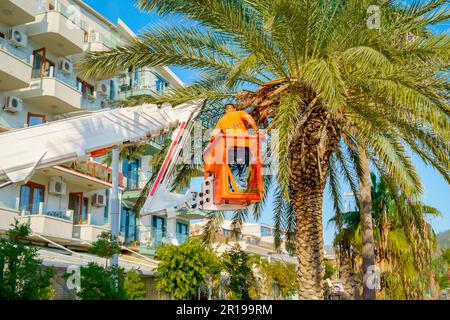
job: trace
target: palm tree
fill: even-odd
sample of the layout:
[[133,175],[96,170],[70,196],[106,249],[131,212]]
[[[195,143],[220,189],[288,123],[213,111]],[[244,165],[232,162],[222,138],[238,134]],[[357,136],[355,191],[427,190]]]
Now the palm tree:
[[[428,287],[432,285],[433,274],[432,269],[432,255],[436,250],[436,237],[431,227],[426,220],[426,215],[439,215],[438,210],[419,201],[409,202],[405,196],[395,191],[391,191],[384,181],[372,173],[371,180],[372,215],[374,224],[374,230],[376,261],[381,270],[382,276],[381,297],[389,299],[422,299]],[[342,275],[351,277],[362,272],[359,262],[362,258],[363,249],[362,224],[360,213],[356,211],[350,211],[342,214],[343,225],[338,227],[334,243],[339,256],[345,263],[349,263],[347,273]],[[360,284],[350,280],[353,287],[349,288],[350,295],[357,298]],[[336,216],[330,220],[336,223]]]
[[[322,203],[327,180],[337,209],[339,205],[340,175],[349,182],[354,192],[358,195],[358,181],[367,181],[367,160],[371,162],[392,186],[400,188],[409,200],[418,197],[423,190],[405,145],[435,167],[449,182],[449,108],[447,103],[449,83],[445,73],[448,66],[449,37],[445,35],[435,36],[426,27],[447,20],[446,1],[433,0],[406,7],[394,1],[354,0],[345,1],[307,0],[135,0],[139,8],[179,20],[173,23],[150,26],[134,42],[107,52],[92,53],[80,64],[86,78],[110,77],[130,67],[154,66],[164,64],[201,70],[201,78],[187,87],[173,91],[161,97],[148,97],[138,101],[158,103],[165,101],[175,104],[195,99],[205,99],[213,106],[224,99],[234,98],[264,126],[278,131],[279,166],[276,178],[277,202],[285,204],[275,212],[276,224],[291,235],[295,229],[295,242],[299,265],[300,298],[319,299],[323,298],[322,282],[323,274]],[[368,29],[366,23],[368,5],[379,5],[382,12],[382,28],[377,30]],[[367,155],[366,164],[362,163],[358,147]],[[246,214],[241,212],[236,215],[237,221]]]

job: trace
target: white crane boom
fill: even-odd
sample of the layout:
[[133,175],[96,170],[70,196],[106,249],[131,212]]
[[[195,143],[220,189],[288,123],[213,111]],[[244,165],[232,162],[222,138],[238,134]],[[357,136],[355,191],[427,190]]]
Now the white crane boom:
[[175,107],[169,106],[159,107],[155,105],[146,104],[136,107],[110,109],[18,130],[14,130],[0,134],[0,181],[7,181],[7,184],[27,182],[36,170],[78,160],[84,160],[91,156],[92,152],[107,148],[111,148],[129,142],[145,141],[149,136],[157,136],[162,132],[174,128],[181,123],[186,124],[196,118],[204,101],[196,101],[179,105]]

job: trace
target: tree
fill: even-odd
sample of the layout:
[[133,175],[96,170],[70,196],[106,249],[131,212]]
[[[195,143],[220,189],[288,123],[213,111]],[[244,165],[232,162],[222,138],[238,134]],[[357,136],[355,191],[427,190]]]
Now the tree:
[[42,261],[38,257],[38,248],[28,246],[23,243],[31,232],[29,225],[25,224],[20,224],[16,219],[15,223],[7,233],[8,239],[0,238],[0,300],[41,300],[50,299],[52,295],[52,289],[51,280],[54,274],[54,270],[49,268],[43,268]]
[[112,258],[116,254],[120,254],[121,247],[116,241],[115,237],[113,236],[111,232],[104,231],[99,235],[97,239],[92,245],[90,251],[94,254],[100,257],[106,258],[105,266],[108,266],[108,260]]
[[[373,173],[371,179],[372,218],[373,222],[375,239],[376,264],[380,267],[381,275],[381,283],[380,294],[382,298],[391,299],[404,299],[423,298],[425,292],[431,284],[431,275],[432,255],[436,247],[436,240],[433,230],[426,220],[426,215],[439,215],[437,210],[418,201],[411,203],[401,194],[391,189]],[[362,272],[359,262],[362,258],[362,252],[363,242],[362,238],[361,217],[359,212],[350,211],[342,214],[342,225],[337,230],[335,241],[335,247],[340,259],[344,258],[352,272],[358,274]],[[353,288],[356,292],[360,288]],[[336,217],[331,220],[336,222]]]
[[325,261],[324,264],[324,268],[325,272],[324,275],[324,279],[331,279],[336,272],[336,269],[334,265],[328,261]]
[[127,292],[127,296],[129,300],[143,300],[145,297],[146,292],[144,289],[145,286],[139,274],[135,269],[132,269],[126,273],[125,282],[124,287],[125,285],[125,291]]
[[171,294],[174,299],[192,299],[196,296],[201,285],[206,283],[208,278],[214,279],[220,275],[220,261],[216,254],[209,248],[202,243],[200,239],[191,236],[187,241],[178,246],[170,244],[166,244],[156,249],[155,255],[159,262],[156,270],[157,288]]
[[[423,189],[407,151],[413,150],[427,163],[433,165],[449,182],[449,148],[448,65],[449,35],[433,35],[427,27],[448,20],[448,6],[445,0],[422,1],[406,7],[394,1],[352,0],[346,1],[300,0],[278,1],[256,0],[135,0],[139,7],[147,11],[153,10],[163,16],[176,14],[185,18],[186,23],[166,26],[151,26],[137,39],[125,46],[106,52],[90,53],[81,64],[85,78],[109,77],[129,67],[145,67],[165,64],[197,69],[202,72],[201,79],[186,87],[171,91],[163,96],[140,98],[129,103],[161,103],[165,101],[175,104],[205,98],[210,104],[203,110],[208,116],[223,99],[235,99],[256,118],[260,125],[278,131],[279,161],[275,201],[287,203],[274,212],[276,225],[295,240],[299,265],[300,297],[306,299],[323,299],[323,270],[322,201],[327,180],[337,209],[340,205],[340,174],[349,182],[355,195],[359,195],[358,182],[367,182],[368,164],[362,160],[364,153],[393,190],[399,188],[409,201],[417,200]],[[370,234],[369,203],[365,198],[361,209],[365,242],[370,248],[374,245]],[[377,5],[382,11],[382,28],[376,29],[367,27],[369,5]],[[248,212],[244,210],[234,215],[237,227]],[[367,249],[364,269],[372,263],[373,253]],[[367,196],[367,183],[362,183],[361,194]]]
[[[296,280],[296,267],[294,264],[277,261],[270,262],[266,259],[261,259],[259,256],[254,263],[256,269],[262,278],[264,283],[263,285],[269,293],[268,295],[269,299],[277,298],[274,291],[274,284],[279,289],[279,293],[282,298],[286,299],[297,293],[299,290],[299,286]],[[260,287],[257,291],[261,291]]]
[[[76,293],[77,297],[82,300],[125,300],[128,298],[125,286],[125,273],[123,268],[117,266],[105,267],[92,262],[87,265],[80,267],[80,288]],[[70,276],[70,274],[66,274],[66,276]]]
[[234,299],[251,300],[250,292],[255,280],[250,264],[249,254],[242,250],[239,244],[236,243],[233,247],[226,251],[222,256],[222,262],[224,269],[229,275],[229,281],[228,288],[231,293],[230,298]]
[[[93,243],[90,251],[94,254],[98,256],[106,259],[104,266],[92,262],[86,265],[80,267],[80,287],[76,294],[79,299],[84,300],[123,300],[128,298],[125,286],[125,270],[118,266],[108,266],[108,260],[112,258],[114,254],[120,253],[120,245],[116,242],[114,237],[111,232],[105,232],[100,234],[97,240]],[[68,278],[73,275],[67,272],[64,277]]]

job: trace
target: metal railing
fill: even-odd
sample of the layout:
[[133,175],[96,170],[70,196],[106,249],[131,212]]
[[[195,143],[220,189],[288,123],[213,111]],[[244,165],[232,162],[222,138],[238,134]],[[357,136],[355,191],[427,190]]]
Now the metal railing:
[[0,38],[0,50],[4,51],[8,53],[16,58],[21,61],[31,65],[32,61],[32,52],[26,49],[27,48],[22,48],[16,47],[8,42],[8,41],[2,38]]

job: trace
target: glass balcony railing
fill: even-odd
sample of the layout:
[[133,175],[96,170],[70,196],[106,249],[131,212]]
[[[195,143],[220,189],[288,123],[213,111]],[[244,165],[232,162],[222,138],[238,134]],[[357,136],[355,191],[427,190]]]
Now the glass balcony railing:
[[79,27],[84,30],[88,30],[89,28],[88,23],[81,18],[81,11],[79,7],[75,5],[70,5],[68,6],[64,4],[57,0],[40,0],[40,2],[38,5],[37,13],[40,14],[50,11],[57,11],[69,20],[75,25]]
[[175,239],[179,245],[183,243],[188,239],[188,235],[177,233],[173,234],[159,228],[138,226],[137,228],[137,234],[135,244],[136,247],[142,250],[154,250],[164,244],[173,244]]
[[45,205],[41,202],[42,203],[30,205],[32,204],[29,204],[23,205],[21,209],[21,216],[34,216],[36,215],[52,217],[57,218],[68,221],[73,221],[73,210],[67,210],[63,209],[57,210],[45,210]]
[[9,42],[2,38],[0,38],[0,50],[4,51],[15,57],[19,60],[31,65],[32,61],[32,52],[28,50],[25,48],[19,48],[12,45]]
[[148,95],[154,96],[163,95],[170,91],[170,87],[165,87],[154,85],[140,84],[136,84],[138,85],[121,85],[120,88],[119,95],[120,99],[126,99],[133,96]]

